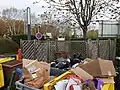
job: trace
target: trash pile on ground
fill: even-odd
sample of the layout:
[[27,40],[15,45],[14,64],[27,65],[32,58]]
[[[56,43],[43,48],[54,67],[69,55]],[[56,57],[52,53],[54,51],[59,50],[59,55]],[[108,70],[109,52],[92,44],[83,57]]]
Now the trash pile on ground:
[[36,60],[31,60],[23,59],[23,63],[22,74],[21,80],[16,82],[16,88],[20,90],[24,90],[23,87],[28,89],[29,90],[28,87],[31,88],[30,90],[69,90],[114,90],[114,76],[116,76],[115,68],[114,67],[113,62],[109,60],[105,60],[98,58],[97,60],[93,60],[88,58],[83,60],[83,58],[81,58],[79,54],[74,54],[73,57],[65,59],[66,58],[60,58],[55,61],[57,62],[51,62],[53,63],[49,64],[45,62],[39,62]]

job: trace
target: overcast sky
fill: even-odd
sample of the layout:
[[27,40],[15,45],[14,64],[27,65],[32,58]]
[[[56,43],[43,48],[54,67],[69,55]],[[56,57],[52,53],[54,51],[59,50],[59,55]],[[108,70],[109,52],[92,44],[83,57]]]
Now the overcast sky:
[[[36,15],[37,15],[44,12],[45,11],[47,10],[45,9],[44,8],[43,10],[42,5],[46,5],[46,3],[42,0],[41,1],[39,0],[0,0],[1,1],[0,4],[0,13],[3,9],[13,7],[20,9],[26,9],[28,6],[31,7],[31,11],[32,13],[36,13]],[[39,3],[35,4],[32,3],[36,1],[40,1]],[[118,5],[120,6],[120,1]],[[101,17],[101,19],[102,19],[102,18]]]
[[[44,2],[41,0],[41,2],[36,4],[33,4],[34,1],[37,1],[35,0],[0,0],[1,1],[0,4],[0,11],[1,11],[6,8],[15,7],[15,8],[24,9],[29,6],[30,8],[31,6],[31,12],[35,13],[34,12],[37,14],[41,13],[45,11],[45,9],[42,9],[41,6],[46,4],[44,3],[46,2]],[[40,0],[37,0],[38,1]]]

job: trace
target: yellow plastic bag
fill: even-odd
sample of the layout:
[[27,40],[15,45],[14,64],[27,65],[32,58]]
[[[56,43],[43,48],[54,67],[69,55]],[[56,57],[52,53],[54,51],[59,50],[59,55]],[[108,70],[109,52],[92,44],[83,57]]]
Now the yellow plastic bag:
[[2,64],[0,64],[0,88],[4,86],[4,77],[3,73]]
[[102,89],[103,90],[114,90],[114,83],[107,83],[109,84],[105,84]]

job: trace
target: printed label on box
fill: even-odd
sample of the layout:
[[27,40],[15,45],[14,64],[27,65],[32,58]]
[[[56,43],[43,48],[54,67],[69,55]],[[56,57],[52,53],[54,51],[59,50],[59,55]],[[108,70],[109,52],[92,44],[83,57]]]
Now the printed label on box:
[[36,69],[36,67],[34,65],[29,68],[28,69],[29,72],[31,73],[35,71]]
[[36,74],[32,74],[33,79],[38,77],[37,76]]

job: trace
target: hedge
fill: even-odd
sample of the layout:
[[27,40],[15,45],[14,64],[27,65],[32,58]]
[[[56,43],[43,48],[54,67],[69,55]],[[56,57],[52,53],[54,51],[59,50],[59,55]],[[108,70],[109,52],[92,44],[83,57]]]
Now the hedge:
[[15,42],[9,39],[5,38],[0,38],[0,54],[11,53],[16,53],[19,47],[19,45]]
[[[21,35],[15,35],[11,36],[12,40],[16,42],[16,43],[20,45],[20,41],[21,39],[24,40],[28,40],[28,35],[24,34],[19,34]],[[33,40],[37,38],[33,35],[31,35],[31,40]]]

